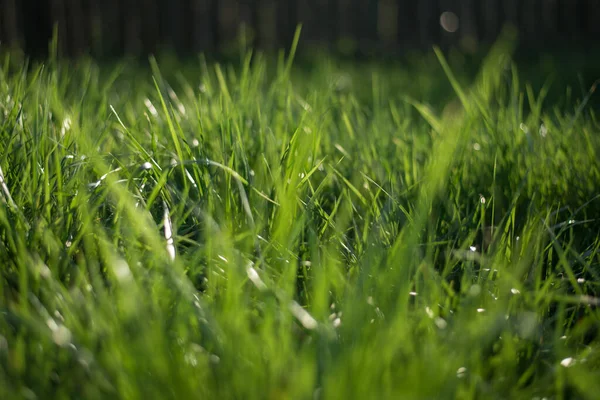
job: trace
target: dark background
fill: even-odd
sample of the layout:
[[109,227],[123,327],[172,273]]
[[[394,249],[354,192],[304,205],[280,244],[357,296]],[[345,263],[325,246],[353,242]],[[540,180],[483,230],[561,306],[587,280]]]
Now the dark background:
[[[297,23],[303,23],[302,44],[305,48],[319,47],[347,54],[400,54],[408,49],[430,49],[432,44],[458,47],[470,53],[493,41],[507,23],[517,28],[520,48],[537,50],[591,46],[600,36],[600,0],[290,0],[286,1],[266,0],[0,0],[0,40],[5,47],[17,47],[34,56],[46,56],[54,25],[59,29],[59,50],[66,55],[90,54],[97,57],[112,57],[126,54],[140,56],[170,48],[181,54],[190,54],[198,52],[223,52],[235,47],[241,36],[246,37],[248,46],[271,50],[290,45]],[[444,11],[453,12],[447,15],[443,25],[440,18]],[[453,16],[458,17],[458,30],[450,32],[456,28]]]

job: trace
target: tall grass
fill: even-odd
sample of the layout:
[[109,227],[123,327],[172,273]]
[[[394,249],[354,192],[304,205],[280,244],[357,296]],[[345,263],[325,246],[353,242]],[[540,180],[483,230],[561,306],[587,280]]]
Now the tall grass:
[[[110,70],[88,61],[29,64],[6,57],[0,72],[0,398],[245,398],[593,398],[600,392],[599,311],[600,126],[595,113],[585,105],[592,93],[560,108],[544,103],[547,87],[538,92],[522,81],[510,60],[511,42],[502,41],[491,51],[472,83],[456,73],[439,51],[435,67],[409,70],[345,66],[321,59],[311,71],[294,68],[293,52],[274,65],[261,55],[246,54],[238,68],[199,61],[189,73],[175,73],[151,58],[151,77],[126,64]],[[454,100],[436,94],[435,87],[453,87]]]

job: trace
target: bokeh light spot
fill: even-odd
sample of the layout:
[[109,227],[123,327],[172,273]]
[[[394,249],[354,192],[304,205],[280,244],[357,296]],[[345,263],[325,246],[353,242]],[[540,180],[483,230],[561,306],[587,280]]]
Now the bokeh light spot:
[[459,28],[459,19],[457,15],[453,12],[449,11],[446,11],[441,14],[440,19],[440,24],[442,28],[448,32],[452,33],[456,32]]

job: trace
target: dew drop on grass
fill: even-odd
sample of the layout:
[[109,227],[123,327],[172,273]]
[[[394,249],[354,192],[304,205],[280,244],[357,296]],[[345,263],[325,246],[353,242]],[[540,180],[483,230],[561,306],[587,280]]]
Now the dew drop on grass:
[[443,318],[439,317],[435,319],[435,323],[438,328],[443,330],[444,329],[446,328],[448,324],[447,323]]
[[50,268],[45,264],[41,264],[39,268],[40,277],[41,277],[45,279],[49,279],[52,275]]
[[157,116],[158,114],[158,113],[156,109],[152,103],[147,97],[145,100],[144,98],[144,103],[149,112],[154,116]]
[[315,329],[318,325],[317,321],[301,306],[296,302],[292,301],[289,306],[292,314],[306,329],[311,330]]
[[70,118],[70,117],[67,116],[63,121],[60,133],[61,133],[61,137],[65,135],[71,128],[72,122]]
[[459,367],[457,371],[457,376],[458,378],[462,378],[466,375],[467,369],[464,367]]
[[22,387],[20,390],[21,399],[22,398],[26,400],[34,400],[38,399],[38,398],[34,391],[30,389],[27,387]]
[[518,289],[514,288],[511,288],[511,293],[515,295],[517,295],[521,293]]
[[54,315],[56,319],[62,322],[64,322],[64,318],[61,313],[57,310],[55,310]]
[[122,283],[129,281],[131,278],[131,272],[129,267],[127,263],[123,260],[119,260],[114,263],[113,270],[115,275],[118,280]]
[[564,359],[560,361],[561,366],[562,366],[566,368],[572,367],[576,362],[575,358],[569,357]]
[[52,335],[53,340],[58,346],[63,347],[64,347],[70,344],[72,335],[69,329],[63,325],[59,325],[56,329],[53,330]]
[[47,319],[46,324],[51,331],[53,331],[57,329],[58,327],[58,325],[54,319],[50,318]]
[[263,282],[258,273],[253,267],[250,263],[246,270],[248,277],[253,284],[261,291],[263,291],[267,289],[267,285]]
[[196,367],[198,363],[196,356],[192,353],[191,352],[187,352],[184,357],[184,362],[192,367]]
[[479,295],[481,292],[481,286],[476,284],[473,284],[469,289],[469,293],[468,291],[469,296],[475,297]]
[[78,358],[77,360],[80,365],[85,369],[89,369],[94,360],[94,357],[92,353],[88,350],[84,349],[80,349],[78,352]]
[[4,336],[0,335],[0,352],[4,352],[8,351],[8,342],[6,338]]
[[431,307],[426,307],[425,310],[426,314],[430,317],[428,318],[434,318],[434,314],[433,311],[429,308]]
[[522,312],[518,317],[517,329],[520,336],[524,338],[530,338],[534,336],[537,326],[538,326],[537,321],[537,314],[533,312]]

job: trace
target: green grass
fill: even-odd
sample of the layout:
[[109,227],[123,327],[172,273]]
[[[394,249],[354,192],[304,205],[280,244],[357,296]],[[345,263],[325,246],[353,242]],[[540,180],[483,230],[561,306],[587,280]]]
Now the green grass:
[[150,62],[151,74],[128,64],[110,68],[87,61],[28,64],[6,55],[0,78],[0,398],[248,399],[413,398],[595,398],[600,391],[599,301],[600,281],[600,124],[589,103],[591,91],[577,100],[544,102],[548,87],[535,90],[510,62],[511,42],[498,42],[473,78],[437,52],[405,68],[372,64],[354,65],[325,58],[306,68],[295,68],[292,55],[275,62],[259,55],[247,55],[237,67],[200,62],[184,65]]

